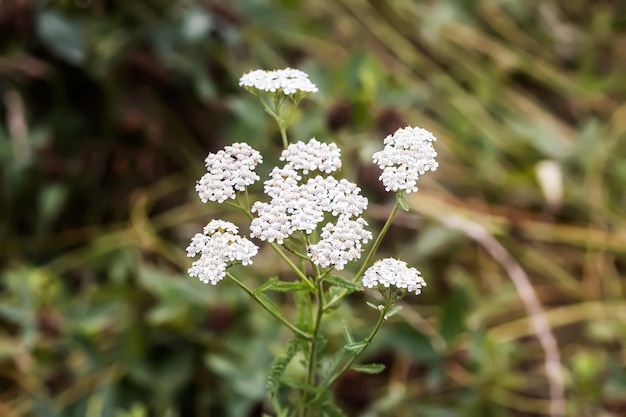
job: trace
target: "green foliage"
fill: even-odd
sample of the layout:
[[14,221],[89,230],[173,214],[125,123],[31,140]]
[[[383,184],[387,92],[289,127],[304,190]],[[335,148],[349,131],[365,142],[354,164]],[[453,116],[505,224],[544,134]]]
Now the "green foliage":
[[271,392],[271,395],[276,395],[276,390],[280,387],[280,382],[289,364],[298,351],[302,349],[297,345],[302,342],[296,337],[290,341],[285,352],[276,358],[273,364],[269,374],[267,385],[268,390]]
[[266,282],[253,292],[257,295],[267,291],[288,292],[293,292],[302,291],[308,289],[307,285],[301,282],[289,282],[281,281],[276,277],[272,277]]
[[328,283],[333,286],[334,286],[348,290],[348,293],[355,292],[363,290],[363,286],[359,283],[355,283],[335,275],[330,275],[323,280]]
[[350,369],[360,372],[368,374],[376,374],[380,373],[385,370],[385,365],[381,364],[357,364],[351,366]]

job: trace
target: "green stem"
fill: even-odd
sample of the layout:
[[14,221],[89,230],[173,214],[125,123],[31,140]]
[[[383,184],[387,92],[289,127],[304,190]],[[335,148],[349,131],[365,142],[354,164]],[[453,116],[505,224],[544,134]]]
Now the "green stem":
[[278,122],[279,122],[279,115],[272,109],[269,106],[265,101],[261,95],[256,96],[258,97],[264,108],[269,115],[270,113],[270,116]]
[[251,207],[250,202],[248,190],[248,187],[245,187],[245,191],[244,195],[245,195],[246,206],[247,211],[249,211]]
[[250,210],[248,196],[247,189],[246,187],[245,196],[246,202],[245,206],[244,204],[241,200],[241,194],[239,193],[236,194],[236,198],[237,204],[230,202],[229,205],[239,209],[251,220],[254,218]]
[[286,127],[280,122],[279,121],[279,126],[282,140],[284,149],[285,149],[288,147],[289,143],[287,137],[286,131]]
[[276,243],[272,242],[268,242],[269,244],[274,250],[288,265],[298,276],[301,279],[308,284],[311,288],[315,288],[314,284],[310,281],[308,277],[292,262]]
[[[322,279],[323,278],[320,272],[319,266],[314,263],[310,256],[306,256],[309,261],[314,271],[315,275],[318,279]],[[303,240],[308,251],[309,246],[311,246],[311,242],[308,237],[304,232],[302,232]]]
[[286,149],[289,144],[286,131],[289,123],[289,119],[284,117],[284,113],[282,111],[284,102],[280,95],[274,96],[274,101],[275,113],[277,116],[276,120],[278,124],[283,144],[283,148]]
[[[313,399],[315,400],[319,399],[320,395],[327,391],[333,383],[355,363],[358,358],[371,343],[371,342],[380,329],[387,313],[392,305],[391,300],[391,289],[387,294],[385,306],[382,310],[375,326],[369,335],[364,341],[364,345],[355,353],[353,357],[340,368],[333,376],[328,379],[318,393],[316,398]],[[313,344],[314,338],[312,342]]]
[[381,243],[386,233],[391,225],[394,218],[400,206],[399,202],[396,202],[387,220],[376,239],[360,269],[352,281],[355,282],[363,275],[365,271],[368,267],[374,255]]
[[[317,293],[318,302],[314,326],[313,337],[310,342],[307,375],[305,387],[309,388],[313,386],[315,373],[317,365],[317,343],[319,336],[324,309],[323,296],[323,288],[322,281],[318,275],[316,275],[317,279],[317,287],[318,295]],[[311,410],[309,406],[310,391],[306,390],[303,403],[304,411],[304,417],[308,417]]]
[[308,340],[312,340],[312,335],[303,331],[275,312],[270,308],[266,304],[262,299],[258,298],[258,296],[243,283],[235,277],[227,270],[227,276],[233,281],[241,288],[250,296],[261,306],[270,314],[286,326],[292,331]]

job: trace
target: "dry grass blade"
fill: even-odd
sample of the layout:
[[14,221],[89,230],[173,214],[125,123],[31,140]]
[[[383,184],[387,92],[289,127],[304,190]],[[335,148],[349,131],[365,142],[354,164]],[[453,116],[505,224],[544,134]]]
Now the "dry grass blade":
[[555,417],[563,416],[565,411],[565,393],[563,377],[561,370],[561,362],[558,344],[552,332],[540,302],[524,270],[502,245],[480,225],[457,215],[447,215],[438,219],[445,225],[450,228],[461,231],[481,245],[507,272],[514,284],[529,314],[535,334],[545,352],[545,367],[550,389],[550,416]]

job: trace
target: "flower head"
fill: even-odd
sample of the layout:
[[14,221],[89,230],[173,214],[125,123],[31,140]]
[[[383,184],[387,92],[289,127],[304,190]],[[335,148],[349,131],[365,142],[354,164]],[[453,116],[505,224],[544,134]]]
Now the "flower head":
[[416,184],[419,176],[428,171],[437,170],[438,164],[435,159],[437,154],[432,145],[436,138],[427,130],[417,127],[405,127],[397,130],[394,134],[387,136],[384,140],[385,147],[382,151],[376,152],[373,156],[373,160],[383,171],[380,178],[387,191],[395,191],[403,190],[408,193],[418,191]]
[[289,145],[282,153],[280,159],[282,161],[286,161],[291,168],[302,171],[305,174],[317,170],[326,173],[330,173],[341,168],[340,150],[335,143],[328,144],[319,142],[313,137],[308,143],[298,142]]
[[318,176],[311,178],[306,183],[299,183],[292,174],[290,170],[275,168],[270,179],[265,182],[266,193],[272,197],[269,203],[257,202],[253,205],[251,211],[257,213],[257,217],[253,219],[250,228],[252,237],[282,244],[285,239],[298,230],[310,235],[325,218],[327,213],[347,220],[358,216],[367,208],[368,202],[367,198],[360,195],[360,188],[353,183],[344,179],[339,181],[335,178]]
[[391,258],[385,258],[374,263],[365,273],[362,279],[364,286],[370,288],[381,286],[386,287],[394,286],[400,289],[405,289],[410,292],[415,292],[416,295],[420,295],[422,287],[426,286],[426,283],[421,276],[421,273],[416,268],[408,268],[405,262]]
[[286,211],[286,207],[273,201],[271,203],[259,202],[255,202],[250,210],[257,213],[257,217],[252,220],[250,227],[250,235],[263,241],[275,242],[282,244],[284,240],[290,236],[295,230]]
[[367,223],[364,219],[360,217],[355,220],[351,220],[348,216],[344,215],[338,217],[336,224],[328,223],[322,228],[321,239],[317,244],[309,246],[309,252],[313,263],[324,268],[333,265],[336,270],[343,270],[345,265],[349,262],[360,258],[361,254],[362,244],[366,244],[372,237],[372,233],[365,229]]
[[[324,144],[312,138],[308,143],[298,142],[291,145],[283,152],[280,159],[287,163],[281,168],[274,168],[265,184],[265,191],[271,198],[270,202],[255,202],[251,211],[257,213],[250,226],[251,236],[263,240],[280,244],[298,230],[310,235],[326,221],[320,233],[320,240],[309,246],[309,254],[314,263],[324,268],[332,266],[337,269],[342,270],[346,263],[360,258],[362,245],[371,239],[371,233],[365,229],[367,222],[358,216],[367,208],[368,202],[367,198],[361,195],[361,190],[356,184],[344,179],[338,180],[331,176],[311,175],[315,172],[329,173],[337,170],[341,167],[340,150],[334,143]],[[335,223],[328,221],[331,216],[338,219]]]
[[192,258],[200,253],[200,258],[192,263],[188,271],[189,275],[197,277],[205,283],[217,284],[226,274],[226,270],[229,266],[238,261],[247,266],[252,263],[251,258],[257,254],[259,248],[247,239],[237,235],[238,228],[232,223],[220,220],[213,220],[204,227],[203,234],[198,233],[192,239],[187,249],[187,255]]
[[240,78],[239,85],[251,89],[268,93],[281,93],[288,96],[300,93],[310,94],[318,91],[317,87],[310,81],[307,74],[300,70],[289,68],[271,71],[259,70],[255,70],[245,74]]
[[235,143],[230,146],[228,146],[214,154],[209,154],[205,160],[205,164],[208,172],[200,179],[196,185],[196,189],[201,200],[205,203],[208,201],[214,201],[221,203],[228,199],[234,199],[236,195],[235,191],[244,191],[246,187],[261,179],[254,171],[255,167],[262,162],[262,157],[260,153],[245,143]]

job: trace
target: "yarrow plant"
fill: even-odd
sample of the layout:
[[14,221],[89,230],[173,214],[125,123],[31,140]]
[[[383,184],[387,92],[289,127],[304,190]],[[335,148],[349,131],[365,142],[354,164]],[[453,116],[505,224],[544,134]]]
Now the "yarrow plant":
[[[432,146],[436,138],[427,130],[416,127],[401,128],[384,139],[384,149],[373,154],[373,161],[383,170],[380,178],[387,191],[396,192],[396,202],[386,222],[371,244],[374,235],[362,215],[369,203],[355,183],[336,176],[342,165],[341,152],[336,144],[321,142],[314,138],[307,141],[289,141],[287,131],[293,110],[301,100],[318,90],[305,72],[289,68],[275,71],[255,70],[242,76],[239,84],[258,97],[265,109],[278,123],[284,147],[279,159],[284,165],[274,167],[262,187],[266,198],[251,203],[248,189],[261,179],[254,170],[263,160],[261,154],[246,143],[235,143],[205,158],[207,173],[195,184],[200,200],[225,204],[243,212],[249,219],[250,239],[239,235],[235,224],[222,220],[213,220],[194,236],[187,250],[189,257],[201,256],[189,268],[189,275],[214,286],[226,277],[245,291],[257,303],[291,332],[293,336],[284,354],[276,359],[268,378],[268,405],[277,416],[297,416],[344,415],[333,403],[329,388],[348,369],[369,373],[381,372],[384,366],[377,364],[357,364],[358,359],[378,332],[383,322],[399,310],[398,301],[410,294],[419,295],[426,284],[419,271],[400,260],[389,258],[371,262],[399,208],[408,209],[403,195],[417,191],[418,177],[437,169],[436,152]],[[382,296],[383,304],[366,303],[378,311],[379,317],[368,336],[357,341],[344,322],[345,346],[338,352],[328,352],[324,336],[321,331],[322,323],[346,296],[365,288],[377,290]],[[257,244],[270,246],[292,271],[292,276],[271,279],[255,289],[232,274],[230,269],[234,264],[251,265],[259,249]],[[287,317],[267,294],[270,290],[291,293],[297,307],[297,317]],[[305,368],[301,381],[288,380],[284,373],[296,356],[302,357]],[[358,271],[350,277],[337,275],[352,262],[358,261],[365,255]]]

